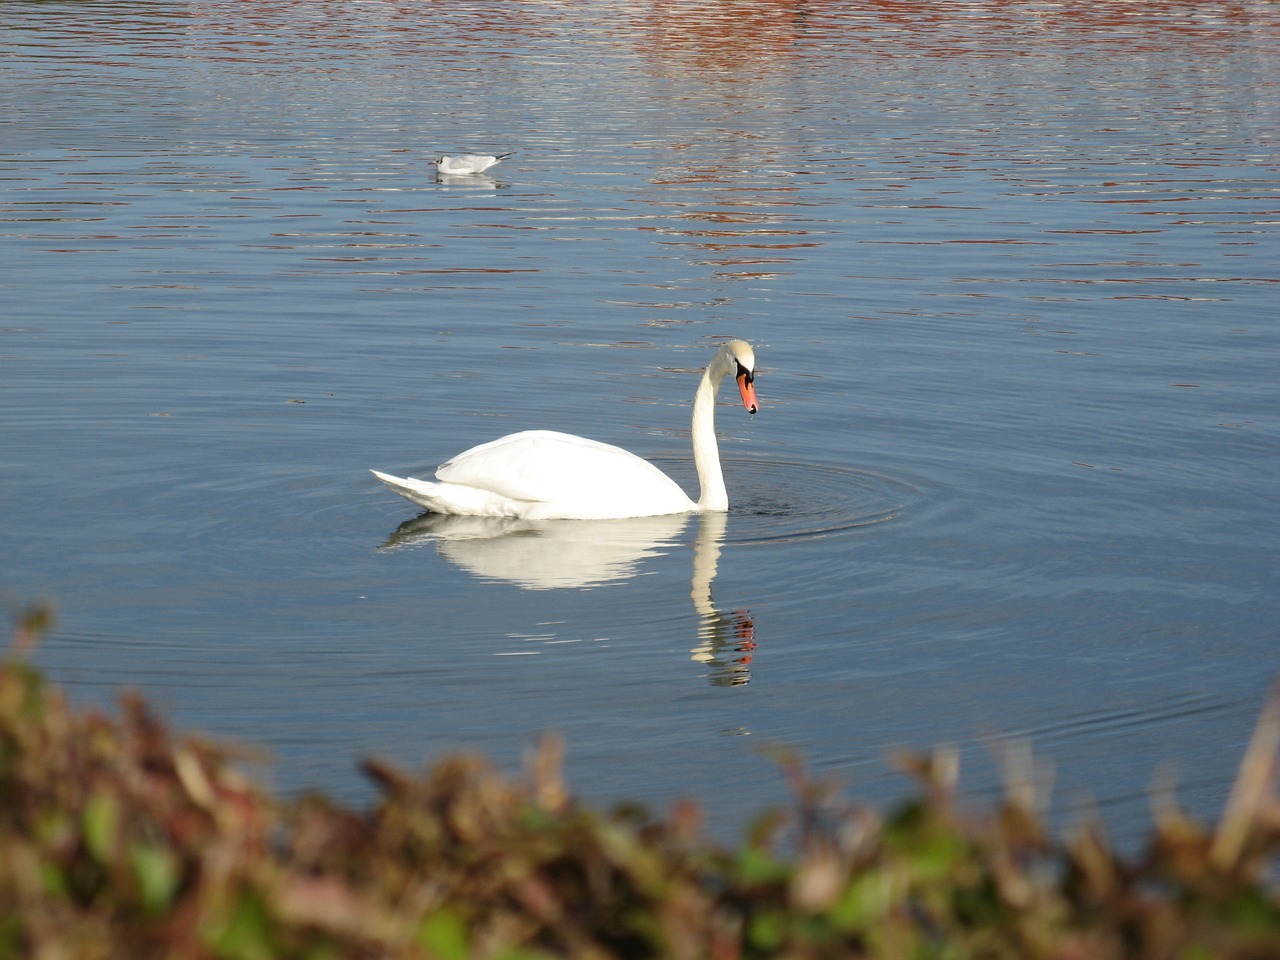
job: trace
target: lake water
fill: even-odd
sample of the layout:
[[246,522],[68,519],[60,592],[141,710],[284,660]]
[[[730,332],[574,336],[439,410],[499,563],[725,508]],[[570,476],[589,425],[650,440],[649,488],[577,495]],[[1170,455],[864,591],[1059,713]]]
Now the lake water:
[[[1025,740],[1054,772],[1053,806],[1065,818],[1092,802],[1125,838],[1146,824],[1149,787],[1167,774],[1193,813],[1216,815],[1279,659],[1277,486],[1280,265],[1280,7],[1267,3],[487,2],[471,3],[3,3],[0,26],[0,591],[10,603],[53,598],[60,621],[37,658],[85,704],[137,687],[179,724],[265,749],[274,786],[367,799],[356,762],[372,753],[415,767],[461,749],[479,749],[512,771],[542,730],[564,733],[572,785],[591,801],[699,799],[722,837],[788,792],[767,748],[782,744],[877,804],[909,789],[886,761],[895,748],[952,744],[962,752],[962,783],[980,798],[995,790],[994,740]],[[697,374],[725,336],[756,345],[761,412],[752,419],[724,392],[717,420],[732,506],[729,516],[499,530],[440,525],[381,486],[367,468],[421,476],[469,445],[532,426],[578,432],[649,456],[692,489],[687,420]],[[437,178],[428,161],[441,152],[517,152],[485,177]]]

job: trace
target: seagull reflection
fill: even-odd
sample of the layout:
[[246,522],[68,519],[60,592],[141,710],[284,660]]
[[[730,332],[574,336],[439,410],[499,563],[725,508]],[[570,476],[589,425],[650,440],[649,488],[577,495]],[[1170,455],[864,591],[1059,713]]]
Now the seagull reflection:
[[[669,552],[690,519],[686,514],[611,520],[535,520],[455,516],[427,513],[401,524],[379,549],[390,550],[433,542],[441,557],[481,579],[509,582],[529,591],[592,587],[634,577],[644,559]],[[728,518],[719,511],[696,515],[690,597],[700,622],[690,659],[708,666],[712,685],[735,686],[747,683],[755,641],[755,626],[745,610],[724,614],[714,604],[712,592]]]
[[442,185],[463,187],[472,189],[483,188],[497,188],[499,185],[498,181],[484,174],[449,174],[436,172],[436,182]]

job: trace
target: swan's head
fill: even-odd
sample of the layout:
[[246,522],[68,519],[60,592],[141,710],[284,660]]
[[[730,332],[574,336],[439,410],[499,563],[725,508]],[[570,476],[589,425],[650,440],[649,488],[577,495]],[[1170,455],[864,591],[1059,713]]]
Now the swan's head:
[[717,356],[722,372],[721,376],[734,375],[745,409],[754,416],[760,406],[754,387],[755,361],[754,352],[749,344],[741,340],[736,340],[725,343]]

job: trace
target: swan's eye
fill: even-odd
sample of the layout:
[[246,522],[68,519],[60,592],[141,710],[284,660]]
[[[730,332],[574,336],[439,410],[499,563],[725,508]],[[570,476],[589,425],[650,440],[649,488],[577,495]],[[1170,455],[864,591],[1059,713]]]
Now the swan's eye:
[[745,368],[741,362],[735,360],[737,367],[737,377],[745,377],[745,382],[749,384],[753,383],[754,379],[754,372]]

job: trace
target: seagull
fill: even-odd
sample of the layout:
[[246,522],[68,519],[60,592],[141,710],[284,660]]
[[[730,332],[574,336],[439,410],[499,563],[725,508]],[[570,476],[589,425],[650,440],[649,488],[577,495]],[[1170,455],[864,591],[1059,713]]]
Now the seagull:
[[454,156],[443,155],[431,162],[436,165],[438,173],[447,175],[466,174],[480,174],[507,157],[511,156],[513,152],[508,152],[496,156],[465,154]]

